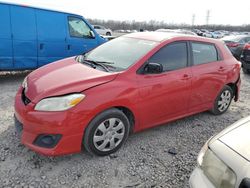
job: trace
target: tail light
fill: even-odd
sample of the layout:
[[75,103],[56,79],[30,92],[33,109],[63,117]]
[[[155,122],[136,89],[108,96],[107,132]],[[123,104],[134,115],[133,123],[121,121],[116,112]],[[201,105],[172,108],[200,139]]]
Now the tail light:
[[229,43],[225,44],[229,47],[237,47],[241,44],[234,42]]
[[245,44],[244,48],[242,49],[246,50],[250,50],[250,44]]

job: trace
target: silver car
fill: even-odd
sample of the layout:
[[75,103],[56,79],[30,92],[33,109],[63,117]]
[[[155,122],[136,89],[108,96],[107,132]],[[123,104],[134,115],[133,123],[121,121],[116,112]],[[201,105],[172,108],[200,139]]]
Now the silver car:
[[220,133],[209,140],[207,142],[203,147],[200,152],[197,159],[198,165],[193,171],[189,180],[190,187],[195,188],[246,188],[250,188],[250,116],[240,120],[224,130]]

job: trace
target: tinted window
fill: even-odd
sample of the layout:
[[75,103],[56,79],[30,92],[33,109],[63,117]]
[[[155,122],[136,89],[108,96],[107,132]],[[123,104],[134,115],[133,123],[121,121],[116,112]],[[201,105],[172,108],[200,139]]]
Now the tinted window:
[[83,20],[75,17],[70,17],[68,18],[69,32],[71,37],[78,37],[83,38],[83,37],[87,38],[91,38],[91,32],[90,34],[91,29],[89,27]]
[[192,47],[193,57],[194,65],[203,64],[205,63],[217,61],[218,59],[217,51],[214,45],[210,44],[200,43],[192,43]]
[[155,54],[149,59],[149,62],[157,63],[162,64],[163,68],[163,71],[169,71],[178,69],[183,68],[187,66],[187,44],[184,42],[179,42],[181,43],[176,43],[170,44],[162,48]]

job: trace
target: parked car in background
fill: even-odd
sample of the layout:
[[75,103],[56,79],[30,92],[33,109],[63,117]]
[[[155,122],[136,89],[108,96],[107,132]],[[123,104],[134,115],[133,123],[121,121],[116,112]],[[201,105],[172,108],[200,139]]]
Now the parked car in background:
[[62,60],[34,71],[25,78],[17,93],[15,100],[15,120],[17,129],[21,136],[21,142],[33,150],[45,155],[59,155],[80,152],[83,144],[86,151],[96,155],[108,155],[118,150],[126,140],[130,132],[136,132],[197,113],[209,110],[214,114],[218,115],[226,112],[232,100],[238,101],[240,82],[240,71],[241,65],[232,55],[222,41],[189,35],[177,35],[172,33],[156,32],[139,32],[119,37],[103,44],[86,54]]
[[218,39],[223,37],[225,35],[223,33],[218,31],[213,31],[215,32],[211,32],[212,36],[212,38],[214,38]]
[[221,40],[223,40],[230,50],[234,56],[237,60],[241,60],[240,59],[242,53],[243,47],[244,47],[246,43],[250,42],[250,35],[238,35],[234,36],[227,36],[222,38]]
[[242,119],[227,128],[217,135],[213,137],[204,145],[199,154],[197,159],[198,165],[194,170],[191,175],[189,182],[190,182],[190,188],[250,188],[250,149],[249,151],[250,143],[250,139],[249,135],[250,131],[250,117]]
[[112,34],[112,30],[110,29],[108,29],[103,26],[97,25],[93,25],[94,28],[98,34],[102,35],[111,36]]
[[37,8],[26,6],[4,3],[0,3],[0,16],[1,20],[0,25],[0,70],[14,70],[35,69],[51,62],[81,53],[86,52],[105,42],[106,40],[99,36],[82,16],[74,14]]
[[244,45],[241,56],[242,68],[244,73],[250,73],[250,43],[248,43]]
[[191,31],[182,29],[159,29],[154,32],[161,32],[176,33],[182,34],[193,35],[197,35],[197,34]]
[[202,36],[210,38],[213,38],[213,36],[211,32],[209,31],[205,32],[204,32]]

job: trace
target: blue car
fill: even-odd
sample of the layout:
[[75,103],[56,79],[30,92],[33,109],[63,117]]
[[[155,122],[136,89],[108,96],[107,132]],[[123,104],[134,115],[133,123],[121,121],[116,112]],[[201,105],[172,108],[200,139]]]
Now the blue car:
[[0,70],[18,70],[35,69],[49,63],[54,61],[86,52],[105,42],[106,40],[97,34],[90,24],[81,16],[79,15],[56,11],[37,8],[19,5],[3,3],[0,3]]

